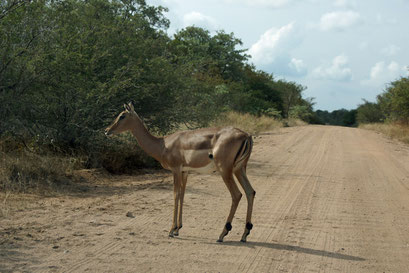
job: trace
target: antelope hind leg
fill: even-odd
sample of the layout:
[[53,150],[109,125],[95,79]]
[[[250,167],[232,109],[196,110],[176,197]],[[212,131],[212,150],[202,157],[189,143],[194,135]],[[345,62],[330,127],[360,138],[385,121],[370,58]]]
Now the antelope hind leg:
[[253,225],[251,221],[252,215],[253,206],[255,194],[256,193],[252,187],[247,177],[245,170],[245,168],[241,168],[241,169],[236,171],[235,174],[246,194],[247,202],[248,203],[246,221],[245,229],[241,239],[241,242],[246,242],[247,238],[247,237],[250,233],[250,232],[253,227]]

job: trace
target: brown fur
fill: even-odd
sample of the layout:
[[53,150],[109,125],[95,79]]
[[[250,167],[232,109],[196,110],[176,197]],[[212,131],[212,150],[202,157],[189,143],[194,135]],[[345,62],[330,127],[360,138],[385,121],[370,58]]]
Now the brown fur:
[[107,135],[120,133],[126,131],[132,131],[142,149],[161,163],[164,168],[172,171],[174,178],[174,211],[173,222],[168,236],[177,236],[182,225],[182,216],[183,202],[188,173],[192,170],[198,169],[205,171],[217,170],[222,177],[232,197],[232,205],[223,230],[218,241],[222,242],[224,237],[229,231],[226,227],[230,227],[239,202],[242,196],[233,177],[235,176],[244,190],[248,201],[248,205],[245,229],[241,240],[246,242],[246,238],[250,231],[252,210],[255,192],[250,184],[246,174],[246,168],[252,149],[252,137],[239,129],[231,127],[217,128],[206,128],[195,130],[178,132],[164,137],[159,138],[150,134],[141,120],[135,112],[132,104],[124,105],[125,111],[121,112],[111,125],[106,130]]

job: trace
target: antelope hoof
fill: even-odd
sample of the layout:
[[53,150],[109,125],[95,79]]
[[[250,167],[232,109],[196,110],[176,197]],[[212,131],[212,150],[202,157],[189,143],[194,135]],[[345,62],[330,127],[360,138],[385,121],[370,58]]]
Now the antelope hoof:
[[232,228],[232,226],[230,222],[227,222],[224,229],[223,230],[222,234],[220,235],[218,240],[216,241],[219,242],[223,242],[223,238],[227,235]]
[[179,235],[178,232],[178,228],[176,227],[174,228],[172,228],[169,233],[169,237],[170,237],[174,238],[172,237],[177,236]]
[[250,231],[245,231],[245,232],[242,237],[241,242],[245,242],[248,240],[246,240],[248,235],[250,234]]
[[253,228],[253,224],[249,222],[247,223],[246,224],[246,228],[241,240],[241,242],[246,242],[246,239],[249,234],[250,234],[250,230]]
[[173,232],[174,237],[175,236],[179,236],[179,230],[183,227],[181,226],[177,227],[176,227]]
[[228,234],[228,231],[223,231],[221,235],[220,235],[218,240],[216,241],[219,242],[223,242],[224,237]]

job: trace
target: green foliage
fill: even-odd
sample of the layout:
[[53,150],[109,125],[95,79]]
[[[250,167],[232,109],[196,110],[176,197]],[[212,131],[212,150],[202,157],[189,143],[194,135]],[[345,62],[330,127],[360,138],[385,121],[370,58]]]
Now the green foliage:
[[309,121],[312,116],[311,110],[310,112],[307,105],[297,105],[292,107],[291,106],[289,113],[289,117],[295,119],[300,119],[307,122],[308,121]]
[[329,125],[346,126],[350,127],[352,126],[356,126],[356,120],[357,110],[353,110],[339,109],[340,110],[335,110],[331,112],[319,110],[318,109],[315,113],[315,118],[313,123],[318,124]]
[[[295,103],[294,101],[286,106],[290,105],[288,113],[288,117],[294,119],[299,119],[307,123],[313,123],[315,116],[314,111],[313,113],[314,98],[308,98],[306,99],[298,98],[298,101]],[[300,90],[299,96],[301,97],[301,93],[303,89],[301,89],[301,86],[298,86],[297,90]],[[298,94],[293,91],[292,90],[293,94]]]
[[384,93],[377,97],[378,104],[383,113],[387,117],[391,120],[409,124],[409,77],[405,78],[404,77],[399,80],[392,82],[387,88]]
[[357,109],[357,121],[361,124],[367,123],[388,122],[395,122],[403,124],[409,124],[409,77],[402,77],[401,79],[391,82],[384,92],[377,96],[377,101],[373,103],[365,100],[363,104],[359,105]]
[[345,126],[353,127],[351,126],[357,126],[357,121],[356,119],[357,115],[357,111],[358,110],[354,109],[349,111],[344,115],[342,122]]
[[[258,115],[264,114],[272,110],[274,111],[282,112],[283,106],[283,95],[282,90],[276,86],[277,84],[272,75],[266,73],[262,71],[256,71],[251,67],[247,67],[245,72],[245,78],[246,86],[247,91],[245,91],[250,97],[247,106],[244,106],[243,109],[249,109],[245,112],[247,112]],[[240,111],[240,109],[236,109],[234,110]]]
[[277,120],[281,119],[282,115],[281,117],[281,111],[278,110],[272,107],[273,108],[269,108],[265,110],[262,110],[262,115],[265,116],[276,119]]
[[159,134],[165,134],[184,124],[189,128],[206,126],[223,113],[232,110],[277,118],[287,118],[291,108],[306,120],[312,111],[312,100],[302,99],[303,86],[282,80],[276,81],[274,77],[248,64],[249,57],[241,47],[242,42],[231,33],[220,31],[213,35],[207,30],[196,27],[188,27],[179,31],[172,38],[165,34],[170,22],[164,16],[165,8],[150,6],[143,0],[70,0],[64,1],[44,0],[32,1],[4,0],[0,5],[0,139],[12,138],[14,144],[7,148],[12,153],[12,147],[24,147],[38,154],[64,155],[81,157],[84,167],[104,167],[114,172],[140,166],[152,165],[128,138],[118,137],[115,141],[109,140],[103,135],[103,130],[119,112],[124,102],[133,101],[135,108],[150,129]]
[[364,99],[362,104],[361,104],[354,110],[349,111],[344,109],[337,110],[330,113],[326,111],[316,111],[317,120],[314,123],[348,126],[355,126],[358,124],[362,124],[386,122],[396,122],[402,124],[409,124],[409,78],[402,77],[401,79],[391,82],[384,92],[377,96],[377,102],[370,102]]
[[358,123],[373,123],[380,122],[384,120],[384,116],[380,108],[379,104],[370,102],[364,100],[364,103],[358,106],[357,110],[357,114],[356,118]]
[[[143,115],[149,116],[151,125],[164,131],[169,130],[172,125],[169,119],[155,115],[159,111],[165,114],[174,101],[173,93],[175,89],[173,67],[163,55],[162,48],[166,47],[169,38],[163,32],[157,29],[168,24],[161,14],[164,9],[148,7],[144,1],[111,1],[94,0],[85,2],[79,1],[70,1],[56,2],[40,1],[26,4],[0,21],[2,40],[7,47],[1,49],[2,59],[6,60],[1,70],[1,97],[3,122],[0,131],[29,137],[38,136],[45,143],[52,143],[67,152],[81,148],[87,153],[96,146],[93,142],[102,134],[101,130],[119,109],[123,102],[132,99],[139,105],[139,112]],[[158,73],[168,70],[172,73]]]

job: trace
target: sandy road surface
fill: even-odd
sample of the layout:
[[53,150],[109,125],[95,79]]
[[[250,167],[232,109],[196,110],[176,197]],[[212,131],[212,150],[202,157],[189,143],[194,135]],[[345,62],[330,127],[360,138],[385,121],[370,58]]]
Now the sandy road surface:
[[[216,242],[230,208],[230,196],[219,176],[190,176],[185,201],[184,226],[178,238],[167,238],[171,222],[173,198],[171,177],[167,172],[161,172],[135,177],[100,177],[87,192],[63,197],[39,199],[32,198],[17,206],[2,207],[3,215],[0,219],[0,272],[44,272],[245,272],[409,272],[409,148],[391,141],[376,133],[363,130],[337,127],[306,126],[308,127],[285,128],[257,137],[248,170],[250,180],[257,192],[253,217],[254,228],[245,244],[239,242],[244,226],[246,203],[244,196],[233,222],[233,229],[222,244]],[[135,217],[126,217],[127,212],[131,212]]]

